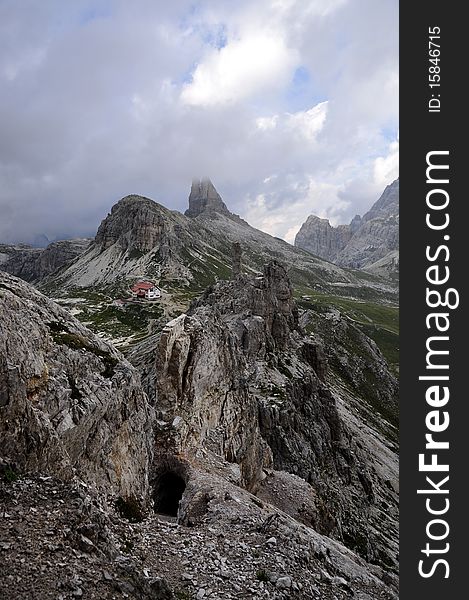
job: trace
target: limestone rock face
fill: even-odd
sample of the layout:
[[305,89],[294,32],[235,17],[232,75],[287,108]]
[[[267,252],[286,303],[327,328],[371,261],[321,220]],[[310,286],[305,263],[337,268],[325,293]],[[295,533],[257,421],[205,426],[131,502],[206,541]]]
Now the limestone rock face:
[[79,256],[84,252],[89,245],[91,240],[87,239],[72,239],[59,241],[50,243],[46,248],[35,248],[25,245],[9,246],[0,244],[0,269],[25,280],[29,282],[37,283],[64,267],[70,264]]
[[189,208],[186,210],[185,215],[193,218],[198,216],[204,212],[216,212],[227,215],[231,214],[212,183],[207,177],[200,180],[194,179],[192,183],[189,199]]
[[[374,418],[361,397],[368,382],[362,377],[364,368],[373,374],[371,402],[377,414],[385,414],[394,384],[379,350],[359,331],[353,341],[353,354],[348,343],[351,324],[335,314],[333,321],[298,310],[286,269],[271,261],[257,277],[243,274],[212,286],[181,315],[168,323],[163,331],[144,340],[129,356],[141,375],[118,352],[29,285],[7,274],[0,274],[0,495],[8,521],[0,544],[8,577],[0,579],[0,595],[56,598],[58,589],[73,597],[170,599],[196,591],[197,596],[231,597],[328,598],[397,599],[397,460],[394,446],[387,440],[387,420]],[[337,368],[344,363],[344,375],[336,381]],[[152,505],[156,511],[141,512],[140,507]],[[307,336],[306,325],[315,331]]]
[[341,225],[337,227],[332,227],[327,219],[320,219],[314,215],[310,216],[300,229],[295,239],[296,246],[341,266],[369,270],[378,274],[395,274],[398,270],[399,262],[397,254],[399,249],[399,179],[385,189],[381,197],[363,217],[356,216],[349,225]]
[[[284,471],[283,480],[296,475],[311,489],[311,497],[303,521],[314,525],[316,530],[336,538],[368,559],[395,567],[397,547],[396,519],[397,515],[397,457],[386,448],[386,442],[368,426],[356,421],[357,400],[350,391],[349,397],[327,384],[326,351],[318,337],[307,336],[299,324],[299,316],[287,273],[279,263],[271,262],[265,266],[262,277],[242,276],[209,287],[199,300],[193,302],[188,312],[168,323],[163,332],[147,339],[131,353],[130,359],[142,373],[142,380],[150,400],[154,404],[160,429],[156,438],[164,441],[167,451],[192,463],[195,457],[206,468],[224,461],[239,468],[238,484],[271,500],[274,496],[264,482],[266,473],[273,473],[272,481],[279,480],[274,472]],[[368,352],[367,361],[377,361],[376,370],[387,368],[377,348],[373,347],[374,354]],[[303,499],[303,490],[296,480],[291,484]],[[386,516],[381,514],[381,501],[389,506]],[[289,514],[300,514],[303,500]],[[369,365],[353,365],[358,370]]]
[[[208,288],[202,298],[192,304],[189,314],[184,314],[167,324],[162,333],[147,341],[132,354],[132,359],[142,372],[144,381],[151,398],[155,400],[158,418],[172,422],[176,417],[178,425],[174,444],[177,452],[194,452],[201,447],[207,447],[215,454],[240,465],[242,484],[250,490],[262,479],[262,470],[273,466],[272,451],[262,436],[258,402],[250,380],[258,369],[256,361],[265,361],[272,353],[287,350],[292,336],[297,337],[298,317],[290,282],[283,267],[273,262],[265,266],[263,276],[252,278],[245,276]],[[266,372],[261,379],[269,377]]]
[[43,251],[41,248],[34,248],[25,244],[13,245],[6,245],[0,245],[0,270],[10,273],[27,281],[33,281],[36,276],[36,266],[39,258]]
[[181,214],[170,210],[150,199],[137,195],[130,195],[123,198],[112,207],[111,211],[101,223],[94,239],[85,253],[76,260],[65,270],[58,273],[48,290],[53,289],[60,296],[60,290],[72,287],[84,287],[127,282],[134,282],[136,278],[158,279],[163,273],[168,279],[176,278],[182,283],[186,282],[190,273],[181,260],[181,255],[187,256],[187,250],[192,244],[192,235],[187,226],[192,221]]
[[380,198],[364,216],[359,227],[348,243],[336,257],[337,264],[354,268],[365,268],[399,250],[399,179],[387,187]]
[[141,252],[147,252],[160,245],[164,244],[164,239],[168,232],[164,211],[158,204],[144,197],[130,194],[114,205],[109,215],[102,221],[95,238],[95,243],[102,251],[116,244],[120,249]]
[[47,473],[67,480],[75,476],[104,493],[141,501],[147,494],[149,464],[152,456],[152,411],[140,386],[140,379],[134,368],[111,346],[100,339],[53,302],[25,283],[0,271],[0,455],[9,457],[21,471]]
[[300,320],[301,325],[310,330],[323,341],[325,357],[330,368],[329,378],[330,387],[339,390],[341,381],[354,392],[361,405],[361,409],[370,411],[372,420],[382,432],[386,432],[390,440],[397,443],[399,392],[399,386],[395,371],[399,365],[388,363],[379,350],[376,343],[369,337],[352,321],[336,310],[323,314],[309,310],[302,312]]
[[87,249],[91,241],[88,239],[72,239],[53,242],[47,246],[39,256],[37,263],[37,270],[33,282],[41,281],[58,270],[70,264]]
[[295,239],[295,245],[315,255],[330,261],[334,261],[350,240],[352,236],[352,231],[350,226],[344,225],[337,227],[332,227],[327,219],[322,219],[314,215],[310,215],[307,220],[300,229]]

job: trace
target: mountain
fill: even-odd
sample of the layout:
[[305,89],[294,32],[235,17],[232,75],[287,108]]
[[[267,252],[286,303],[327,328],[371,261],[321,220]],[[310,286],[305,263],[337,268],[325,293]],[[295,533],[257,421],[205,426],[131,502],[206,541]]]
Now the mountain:
[[48,244],[45,248],[34,247],[22,244],[18,245],[12,245],[0,244],[0,269],[16,276],[20,277],[26,281],[35,283],[39,282],[48,276],[72,262],[78,256],[85,251],[91,240],[87,239],[73,239],[53,242]]
[[372,207],[362,218],[357,215],[349,225],[341,225],[337,227],[332,227],[327,219],[321,219],[313,215],[303,224],[295,238],[295,246],[341,266],[364,270],[389,277],[397,277],[399,265],[399,179],[385,188],[382,195]]
[[297,234],[295,240],[295,246],[306,250],[312,254],[333,262],[350,241],[361,221],[361,217],[357,215],[352,221],[350,225],[340,225],[336,227],[332,227],[327,219],[323,219],[314,215],[310,215]]
[[[0,596],[30,598],[84,597],[171,600],[186,598],[274,598],[344,600],[353,596],[364,600],[397,598],[397,460],[395,438],[396,382],[376,344],[360,330],[356,321],[303,298],[304,306],[297,302],[285,267],[270,260],[258,274],[240,274],[209,286],[185,312],[133,347],[127,361],[113,346],[94,334],[62,307],[22,280],[0,271],[0,487],[4,524],[0,546],[5,577],[0,579]],[[107,230],[108,250],[120,242],[120,232]],[[327,348],[332,335],[337,347]]]
[[[397,569],[397,470],[396,439],[398,383],[376,345],[347,319],[314,313],[314,338],[300,325],[299,311],[286,270],[275,261],[264,266],[262,276],[241,275],[230,281],[218,282],[192,303],[188,311],[167,324],[164,329],[135,347],[128,358],[141,373],[146,394],[156,402],[157,416],[166,445],[178,456],[194,455],[224,471],[220,458],[239,465],[238,484],[320,533],[338,540],[367,560],[393,569]],[[334,329],[336,337],[334,350],[340,357],[338,366],[331,359],[332,373],[326,356],[329,339],[320,328]],[[288,499],[278,490],[282,486],[291,491]],[[302,319],[313,322],[309,314],[302,311]],[[341,340],[349,343],[348,347],[337,348]],[[358,406],[363,416],[357,419]]]
[[[233,271],[261,275],[264,264],[273,259],[285,265],[298,295],[347,298],[356,302],[360,313],[372,303],[397,306],[397,286],[393,283],[360,271],[339,267],[254,228],[229,210],[209,180],[196,180],[192,184],[186,215],[168,209],[151,199],[136,195],[127,196],[116,203],[100,225],[95,238],[84,252],[66,267],[38,282],[40,289],[67,307],[91,328],[124,349],[186,310],[190,302],[209,285],[232,277]],[[156,303],[115,305],[115,301],[129,297],[129,288],[140,279],[152,280],[162,289],[161,299]]]
[[244,270],[251,273],[260,272],[265,261],[273,257],[289,265],[292,281],[331,290],[341,284],[343,294],[348,286],[352,290],[362,287],[377,295],[392,294],[395,290],[379,281],[363,277],[359,272],[345,271],[250,226],[236,215],[230,213],[210,182],[192,183],[189,208],[185,215],[168,209],[148,198],[131,195],[120,200],[101,224],[93,242],[85,253],[58,277],[59,285],[70,288],[123,283],[136,277],[156,277],[173,286],[202,289],[219,279],[229,278],[232,266],[232,243],[241,243]]
[[232,215],[225,204],[212,183],[208,178],[205,178],[200,180],[196,179],[193,180],[189,197],[189,207],[184,214],[189,217],[196,217],[203,213],[212,212],[216,212],[230,217]]

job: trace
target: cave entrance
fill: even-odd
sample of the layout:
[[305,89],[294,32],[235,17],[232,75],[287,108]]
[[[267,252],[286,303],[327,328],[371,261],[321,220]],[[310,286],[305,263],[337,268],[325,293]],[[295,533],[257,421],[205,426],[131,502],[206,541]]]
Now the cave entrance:
[[186,488],[186,484],[183,477],[172,471],[167,471],[158,476],[154,484],[153,498],[154,502],[154,508],[155,512],[166,516],[177,517],[179,507],[179,503]]

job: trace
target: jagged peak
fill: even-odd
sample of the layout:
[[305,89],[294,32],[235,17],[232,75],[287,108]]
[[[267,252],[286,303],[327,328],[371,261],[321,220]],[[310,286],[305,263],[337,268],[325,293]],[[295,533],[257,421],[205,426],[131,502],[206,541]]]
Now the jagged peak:
[[189,217],[194,218],[198,216],[202,213],[216,212],[230,216],[231,214],[212,182],[207,176],[200,179],[194,178],[192,182],[189,198],[189,208],[185,211],[185,215]]
[[360,226],[362,222],[362,217],[358,214],[354,216],[350,223],[350,226],[352,233],[355,233],[358,229]]
[[312,222],[321,222],[325,223],[330,224],[330,223],[329,219],[320,217],[316,215],[312,214],[307,217],[307,221]]
[[397,215],[399,212],[399,179],[396,179],[386,187],[381,195],[378,199],[372,206],[367,213],[363,216],[362,221],[364,223],[378,217],[385,218],[391,215]]
[[118,242],[122,250],[133,249],[145,252],[151,250],[157,243],[160,238],[164,222],[170,218],[171,211],[149,198],[135,194],[131,194],[124,197],[114,205],[109,213],[99,226],[94,242],[103,250]]

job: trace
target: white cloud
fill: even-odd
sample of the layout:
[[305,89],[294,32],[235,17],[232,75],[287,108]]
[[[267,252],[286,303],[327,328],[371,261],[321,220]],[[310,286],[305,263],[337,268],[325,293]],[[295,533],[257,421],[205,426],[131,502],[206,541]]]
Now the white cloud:
[[264,132],[275,130],[281,130],[280,134],[287,135],[293,135],[307,141],[314,141],[324,125],[326,119],[328,102],[324,101],[307,110],[291,113],[277,114],[270,117],[258,117],[255,121],[257,129]]
[[[267,186],[267,190],[253,198],[248,196],[246,203],[245,216],[249,223],[276,237],[280,237],[293,244],[295,236],[301,225],[311,213],[323,218],[327,218],[335,225],[342,222],[340,216],[342,212],[347,206],[347,201],[341,198],[342,187],[331,183],[318,182],[307,176],[304,180],[282,181],[283,187],[280,192],[277,188]],[[272,183],[269,178],[264,184]]]
[[300,135],[309,140],[314,140],[317,134],[322,128],[326,120],[328,103],[329,102],[325,101],[320,103],[308,110],[304,111],[299,111],[288,116],[287,126]]
[[399,139],[393,142],[389,146],[387,155],[376,158],[374,164],[374,181],[378,186],[383,187],[395,180],[399,175]]
[[275,129],[277,125],[278,119],[278,115],[275,115],[271,117],[258,117],[256,120],[256,125],[259,130],[266,131]]
[[183,103],[195,106],[211,106],[238,102],[258,92],[280,87],[284,84],[297,59],[296,53],[286,47],[284,40],[280,37],[267,33],[250,34],[242,39],[233,40],[221,49],[214,50],[196,67],[192,77],[192,82],[185,85],[182,91],[181,96]]

